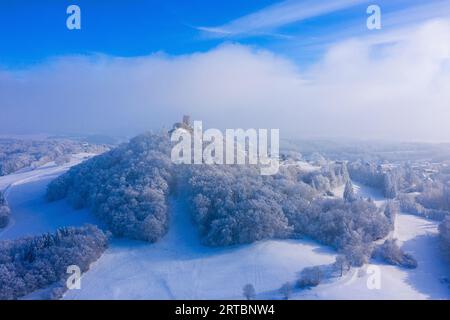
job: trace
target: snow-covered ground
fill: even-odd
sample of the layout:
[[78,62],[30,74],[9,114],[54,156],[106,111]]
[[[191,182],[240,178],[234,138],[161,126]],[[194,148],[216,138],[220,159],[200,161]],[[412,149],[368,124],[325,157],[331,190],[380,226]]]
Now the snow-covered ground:
[[24,169],[16,173],[0,177],[0,189],[4,192],[11,209],[11,213],[10,222],[6,228],[0,230],[0,240],[15,239],[25,236],[41,234],[47,232],[53,231],[60,227],[67,226],[78,226],[87,223],[96,223],[96,221],[90,213],[86,210],[74,210],[64,201],[49,203],[44,198],[47,184],[72,166],[91,156],[91,154],[82,153],[73,155],[71,161],[64,165],[58,167],[53,161],[43,166],[33,170],[29,169]]
[[[407,269],[374,261],[362,268],[356,268],[340,279],[334,282],[321,285],[314,289],[297,293],[294,298],[301,299],[446,299],[450,299],[450,289],[447,284],[443,283],[442,278],[450,276],[450,269],[439,250],[438,227],[438,222],[407,214],[400,213],[396,218],[394,231],[392,237],[398,239],[399,243],[404,251],[412,254],[418,262],[418,267],[414,269]],[[385,200],[378,190],[354,183],[355,193],[365,198],[371,197],[377,205],[381,205]],[[373,286],[377,274],[379,274],[380,286]],[[337,196],[339,192],[334,190]]]
[[[379,206],[383,205],[386,201],[381,191],[377,189],[365,186],[361,184],[354,182],[352,182],[355,194],[365,199],[369,199],[369,198],[373,200],[377,206]],[[342,185],[332,190],[334,195],[338,197],[342,198],[344,193],[345,187],[345,185]]]
[[[311,241],[303,240],[277,240],[263,241],[252,244],[225,248],[210,248],[202,245],[183,203],[173,198],[170,203],[172,210],[171,224],[168,234],[156,244],[114,238],[109,248],[81,279],[81,290],[71,290],[65,294],[64,299],[242,299],[242,286],[252,282],[260,299],[276,299],[280,297],[277,291],[283,283],[297,279],[298,273],[305,267],[332,263],[336,255],[335,251]],[[439,280],[450,273],[439,252],[437,234],[437,223],[414,216],[402,214],[397,218],[394,236],[400,240],[405,251],[412,253],[419,263],[418,269],[410,270],[371,261],[370,269],[354,269],[340,279],[333,279],[311,290],[297,291],[294,295],[294,299],[450,299],[450,289]],[[85,156],[77,156],[68,164],[59,167],[52,163],[35,170],[28,170],[0,178],[0,189],[6,190],[6,194],[12,210],[12,223],[0,233],[0,239],[12,239],[22,236],[52,231],[61,226],[96,222],[87,210],[75,211],[63,201],[47,204],[43,198],[46,186],[52,179],[82,160]],[[385,199],[373,189],[355,185],[355,191],[365,197],[372,197],[380,206]],[[367,283],[374,266],[380,271],[381,288],[369,290]]]
[[242,287],[248,283],[253,284],[260,298],[273,298],[277,296],[277,290],[284,282],[295,280],[303,267],[333,263],[336,254],[331,250],[310,241],[298,240],[280,240],[263,241],[252,244],[225,248],[212,248],[201,245],[195,228],[183,204],[173,198],[171,202],[172,212],[172,220],[168,234],[156,244],[125,240],[115,240],[104,254],[81,279],[82,289],[69,291],[65,294],[64,299],[242,299]]
[[[294,299],[446,299],[450,299],[450,288],[440,280],[449,275],[450,271],[439,250],[436,223],[415,216],[400,214],[397,218],[395,235],[402,244],[402,248],[413,255],[418,262],[418,269],[407,269],[372,261],[365,267],[352,269],[348,274],[334,282],[321,285],[311,290],[296,293]],[[379,275],[379,287],[375,285],[377,275]]]
[[298,167],[302,170],[306,172],[313,172],[319,170],[320,170],[320,168],[319,166],[315,166],[308,162],[299,160],[300,161],[289,162],[280,164],[283,166],[294,166]]
[[[153,244],[143,242],[119,239],[113,240],[110,247],[82,278],[82,289],[67,292],[64,299],[203,299],[242,298],[242,286],[252,282],[261,297],[272,299],[283,282],[295,280],[303,267],[332,263],[336,254],[330,249],[307,240],[263,241],[249,245],[224,248],[211,248],[201,245],[196,230],[182,204],[173,198],[171,202],[172,214],[170,231],[160,242]],[[71,166],[83,160],[81,155],[66,165],[58,167],[53,162],[34,170],[26,170],[0,178],[0,189],[5,190],[12,212],[10,226],[0,232],[0,240],[17,238],[22,236],[40,234],[67,225],[73,226],[97,222],[87,210],[73,210],[64,200],[48,204],[44,198],[46,186],[53,179],[64,172]]]

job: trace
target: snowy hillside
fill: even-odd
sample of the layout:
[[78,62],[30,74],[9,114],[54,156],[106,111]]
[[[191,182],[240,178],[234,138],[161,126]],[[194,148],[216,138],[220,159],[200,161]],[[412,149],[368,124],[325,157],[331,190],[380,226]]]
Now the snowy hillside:
[[[152,244],[145,242],[120,239],[113,239],[109,248],[81,279],[81,290],[68,290],[63,299],[242,299],[242,287],[248,283],[254,284],[258,299],[281,299],[278,290],[283,283],[296,280],[301,270],[306,267],[329,264],[335,260],[336,252],[332,249],[309,240],[268,240],[245,245],[217,248],[203,246],[184,204],[172,196],[170,202],[171,217],[169,231],[159,242]],[[410,215],[400,214],[395,223],[394,236],[400,240],[404,249],[413,254],[419,263],[419,268],[410,270],[373,261],[369,264],[377,266],[381,269],[381,289],[370,290],[367,286],[368,273],[365,268],[354,268],[342,278],[333,278],[310,290],[294,290],[293,299],[450,299],[450,290],[440,279],[450,273],[439,252],[437,241],[437,223]],[[5,190],[12,212],[12,220],[9,226],[0,232],[0,239],[15,239],[21,236],[39,234],[66,225],[77,226],[87,222],[96,223],[95,218],[86,210],[74,210],[63,201],[48,203],[44,200],[46,186],[51,180],[82,160],[83,156],[75,156],[69,164],[60,167],[50,163],[40,168],[6,176],[0,178],[0,188]],[[374,199],[379,206],[385,200],[372,189],[355,184],[356,194]]]
[[86,223],[97,223],[96,219],[85,210],[75,210],[68,205],[63,201],[52,203],[48,203],[44,198],[46,187],[48,183],[72,166],[77,164],[87,158],[93,155],[84,153],[73,155],[71,161],[65,165],[59,166],[52,162],[33,170],[29,169],[25,169],[18,173],[0,177],[0,190],[3,190],[7,199],[12,212],[10,224],[4,229],[0,230],[0,240],[15,239],[25,236],[43,234],[41,233],[53,231],[62,226],[80,226]]
[[[448,275],[450,271],[440,252],[437,234],[437,223],[410,215],[401,214],[397,217],[395,235],[402,243],[402,248],[406,251],[412,253],[417,260],[419,264],[417,269],[405,269],[373,261],[362,268],[355,268],[348,274],[333,283],[321,285],[307,292],[300,292],[293,297],[297,299],[450,299],[450,290],[447,284],[441,280]],[[366,286],[374,266],[379,268],[381,277],[381,288],[371,290]]]
[[261,297],[272,298],[277,297],[275,292],[283,282],[296,280],[297,272],[304,267],[331,263],[335,260],[333,251],[310,241],[299,241],[295,240],[281,241],[272,240],[228,248],[209,248],[201,245],[195,229],[182,205],[174,199],[171,204],[173,216],[169,232],[162,240],[155,244],[123,240],[114,241],[101,259],[94,264],[91,269],[82,279],[82,289],[67,292],[64,299],[242,299],[242,287],[248,283],[252,283]]

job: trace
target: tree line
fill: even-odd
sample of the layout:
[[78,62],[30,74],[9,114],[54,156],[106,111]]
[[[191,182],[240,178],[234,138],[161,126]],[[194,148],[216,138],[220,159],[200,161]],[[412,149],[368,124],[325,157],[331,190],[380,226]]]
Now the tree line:
[[20,298],[37,290],[57,284],[49,294],[49,298],[57,298],[66,290],[67,268],[72,265],[78,266],[82,272],[87,271],[91,263],[97,260],[107,247],[108,236],[96,227],[91,225],[77,228],[69,227],[59,229],[55,232],[32,237],[28,237],[16,240],[8,240],[0,241],[0,300],[8,300]]

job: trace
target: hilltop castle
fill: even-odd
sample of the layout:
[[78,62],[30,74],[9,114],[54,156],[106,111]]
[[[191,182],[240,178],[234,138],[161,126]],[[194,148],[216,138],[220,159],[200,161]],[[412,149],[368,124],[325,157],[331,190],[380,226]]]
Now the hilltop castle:
[[170,136],[175,130],[182,128],[192,133],[193,132],[193,128],[190,121],[190,116],[188,115],[184,115],[182,121],[183,122],[178,122],[174,123],[173,128],[168,132]]

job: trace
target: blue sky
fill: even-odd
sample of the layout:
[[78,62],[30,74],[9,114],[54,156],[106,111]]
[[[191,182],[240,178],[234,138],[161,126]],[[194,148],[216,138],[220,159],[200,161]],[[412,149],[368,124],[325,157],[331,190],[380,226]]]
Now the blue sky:
[[[287,0],[283,1],[203,0],[122,0],[0,0],[0,133],[90,133],[132,135],[170,125],[184,114],[190,114],[193,119],[204,121],[205,127],[226,128],[280,128],[282,137],[334,137],[407,140],[450,141],[450,90],[450,0]],[[81,30],[66,29],[66,8],[75,3],[81,8]],[[374,3],[381,8],[381,30],[368,30],[366,8]]]
[[[172,54],[180,54],[206,50],[216,45],[222,40],[201,40],[199,31],[193,27],[197,25],[213,25],[226,22],[234,17],[250,12],[270,3],[270,1],[262,1],[256,5],[254,1],[221,1],[195,0],[191,1],[179,0],[175,1],[159,0],[128,0],[124,1],[110,0],[39,0],[7,0],[0,3],[0,54],[2,64],[8,65],[33,63],[50,57],[63,55],[101,53],[116,56],[131,56],[146,55],[153,52],[162,51]],[[80,5],[82,16],[82,31],[69,31],[66,27],[66,7],[71,4]]]
[[[87,55],[100,53],[113,56],[134,57],[161,51],[173,55],[207,51],[227,41],[264,48],[289,57],[299,62],[316,60],[330,43],[341,38],[369,33],[365,26],[367,5],[374,3],[380,5],[384,16],[397,15],[391,18],[387,29],[400,26],[406,22],[402,17],[402,10],[425,4],[445,2],[447,9],[449,1],[398,0],[394,1],[337,0],[331,1],[314,0],[284,1],[263,0],[255,1],[230,0],[224,1],[197,0],[69,0],[2,0],[0,4],[0,65],[7,68],[19,68],[44,61],[51,57],[79,54]],[[70,31],[65,27],[66,9],[69,4],[80,5],[82,16],[82,30]],[[413,13],[417,19],[428,14],[423,9]],[[435,10],[431,15],[440,15],[442,10]]]

